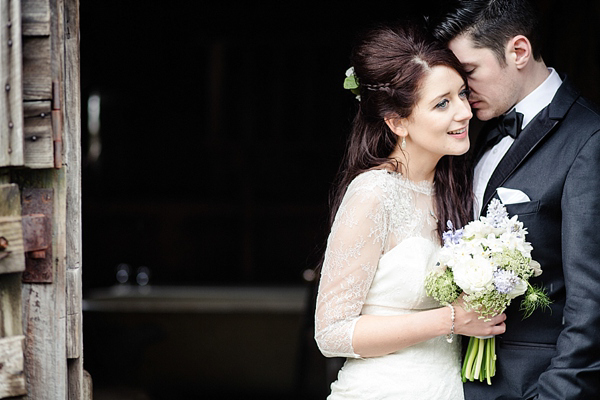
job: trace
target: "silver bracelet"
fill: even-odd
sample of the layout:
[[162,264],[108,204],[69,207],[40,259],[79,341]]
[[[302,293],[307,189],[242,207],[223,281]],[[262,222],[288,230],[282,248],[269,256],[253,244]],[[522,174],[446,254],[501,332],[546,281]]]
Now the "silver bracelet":
[[455,309],[453,305],[452,304],[448,304],[448,308],[449,306],[451,309],[451,320],[452,324],[451,329],[451,333],[446,335],[446,339],[448,343],[452,343],[453,341],[455,326]]

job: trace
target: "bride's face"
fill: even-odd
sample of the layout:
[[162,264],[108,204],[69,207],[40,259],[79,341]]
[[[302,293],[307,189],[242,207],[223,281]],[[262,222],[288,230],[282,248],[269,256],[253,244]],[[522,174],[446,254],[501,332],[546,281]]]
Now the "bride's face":
[[465,83],[461,77],[454,69],[444,66],[434,66],[423,79],[419,93],[419,99],[410,116],[403,121],[404,132],[407,144],[406,148],[411,160],[416,161],[420,159],[424,161],[429,160],[436,163],[443,155],[460,155],[466,153],[469,148],[468,125],[472,115],[468,100],[468,93]]

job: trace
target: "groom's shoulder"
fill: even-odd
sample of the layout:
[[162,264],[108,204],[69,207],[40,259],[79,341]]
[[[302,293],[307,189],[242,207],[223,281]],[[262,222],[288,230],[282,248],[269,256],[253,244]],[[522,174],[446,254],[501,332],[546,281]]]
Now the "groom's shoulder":
[[582,96],[580,96],[576,101],[570,111],[565,116],[565,122],[569,125],[577,128],[582,134],[585,132],[590,135],[600,132],[600,108],[594,103]]
[[577,101],[577,104],[582,107],[584,113],[588,114],[590,118],[597,120],[595,121],[600,121],[600,106],[599,106],[595,103],[582,96],[580,96]]
[[583,125],[593,129],[600,129],[600,107],[579,93],[581,92],[566,78],[551,104],[558,117],[562,113],[563,118],[571,124]]

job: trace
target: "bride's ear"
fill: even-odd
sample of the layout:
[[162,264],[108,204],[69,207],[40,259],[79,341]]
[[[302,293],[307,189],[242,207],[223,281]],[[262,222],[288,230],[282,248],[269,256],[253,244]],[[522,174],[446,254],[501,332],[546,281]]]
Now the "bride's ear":
[[396,115],[394,116],[390,116],[383,119],[387,125],[393,133],[400,137],[405,137],[408,133],[406,127],[406,119]]

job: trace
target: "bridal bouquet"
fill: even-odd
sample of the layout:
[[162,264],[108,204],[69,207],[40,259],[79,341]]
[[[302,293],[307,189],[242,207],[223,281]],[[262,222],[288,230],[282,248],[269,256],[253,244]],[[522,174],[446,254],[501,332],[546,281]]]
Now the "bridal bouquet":
[[[455,229],[449,220],[447,224],[448,229],[443,235],[444,244],[441,250],[436,269],[427,276],[425,282],[427,294],[445,305],[453,303],[463,291],[464,306],[479,312],[481,318],[490,318],[503,312],[515,297],[525,294],[520,306],[525,318],[531,315],[535,309],[549,307],[550,301],[543,289],[534,287],[528,281],[531,276],[539,276],[542,272],[539,263],[531,259],[532,246],[525,240],[526,230],[516,216],[509,218],[504,206],[498,199],[493,199],[488,208],[486,216],[471,222],[461,229]],[[468,346],[462,370],[462,381],[485,380],[491,385],[491,379],[495,374],[495,338],[481,338],[471,337]]]

